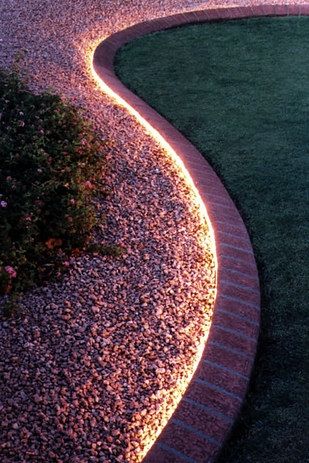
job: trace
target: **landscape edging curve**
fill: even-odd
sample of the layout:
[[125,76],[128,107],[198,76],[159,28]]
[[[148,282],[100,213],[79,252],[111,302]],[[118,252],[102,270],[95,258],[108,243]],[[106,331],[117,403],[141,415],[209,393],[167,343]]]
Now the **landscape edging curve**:
[[137,24],[110,36],[98,45],[94,53],[93,66],[96,73],[105,85],[133,108],[155,129],[159,132],[181,159],[191,176],[206,207],[215,235],[218,265],[217,282],[217,294],[211,328],[201,361],[180,403],[161,434],[144,459],[142,463],[201,463],[210,463],[216,458],[238,416],[245,397],[255,356],[260,324],[260,294],[258,274],[250,240],[247,231],[239,213],[223,185],[211,167],[194,146],[167,121],[121,83],[115,74],[113,65],[115,54],[119,48],[130,41],[146,34],[186,24],[227,19],[237,19],[264,16],[309,15],[309,5],[265,5],[208,9],[178,14]]

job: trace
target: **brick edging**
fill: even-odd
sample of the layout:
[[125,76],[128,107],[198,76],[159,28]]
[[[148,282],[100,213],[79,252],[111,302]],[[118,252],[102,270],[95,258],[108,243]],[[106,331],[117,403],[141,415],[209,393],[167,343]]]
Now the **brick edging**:
[[215,459],[223,445],[238,415],[246,393],[255,356],[260,324],[260,293],[257,269],[249,237],[239,213],[220,180],[207,162],[192,144],[159,114],[138,97],[131,92],[119,81],[114,72],[113,63],[116,51],[126,43],[145,34],[186,24],[226,19],[236,19],[260,16],[309,15],[309,5],[269,5],[265,4],[257,6],[218,8],[178,14],[137,24],[110,36],[98,45],[94,53],[93,66],[98,76],[105,85],[133,108],[154,128],[159,132],[181,159],[191,176],[206,207],[215,235],[218,265],[217,284],[218,290],[210,333],[199,365],[180,403],[163,431],[144,459],[142,463],[210,463]]

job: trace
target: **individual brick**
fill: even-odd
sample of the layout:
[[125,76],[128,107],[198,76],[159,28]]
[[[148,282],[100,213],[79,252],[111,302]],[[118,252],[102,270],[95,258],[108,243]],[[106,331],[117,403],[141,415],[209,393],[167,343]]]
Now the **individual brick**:
[[206,380],[216,385],[221,387],[226,390],[236,394],[240,396],[242,394],[246,391],[248,382],[248,377],[233,372],[233,370],[219,368],[211,364],[205,362],[201,362],[197,372],[197,377],[201,379]]
[[159,442],[166,445],[170,448],[173,448],[177,452],[192,459],[195,463],[203,463],[217,451],[218,445],[208,441],[203,432],[200,433],[181,426],[172,422],[165,428],[160,437]]
[[237,413],[239,409],[240,403],[239,399],[234,398],[215,390],[211,388],[206,384],[199,383],[195,381],[190,384],[186,397],[190,398],[199,402],[204,405],[210,406],[216,409],[225,415],[232,417]]

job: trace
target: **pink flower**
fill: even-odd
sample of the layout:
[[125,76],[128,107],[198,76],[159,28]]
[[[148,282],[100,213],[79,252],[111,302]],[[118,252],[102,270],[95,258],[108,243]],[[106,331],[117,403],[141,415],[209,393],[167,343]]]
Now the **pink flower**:
[[7,206],[7,202],[2,200],[1,202],[0,200],[0,207],[2,208],[6,208]]
[[88,180],[84,182],[84,187],[89,190],[92,190],[93,188],[93,184]]
[[61,239],[57,238],[49,238],[45,243],[48,249],[54,249],[56,247],[61,247],[62,243],[63,243]]
[[17,274],[16,270],[11,266],[7,266],[6,265],[5,270],[9,275],[12,278],[16,278]]

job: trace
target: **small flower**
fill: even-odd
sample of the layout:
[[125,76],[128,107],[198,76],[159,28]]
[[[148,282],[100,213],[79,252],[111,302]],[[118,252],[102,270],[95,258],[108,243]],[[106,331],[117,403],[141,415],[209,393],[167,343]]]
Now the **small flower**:
[[18,124],[20,127],[24,127],[25,126],[25,122],[21,120],[18,122]]
[[6,208],[7,206],[7,202],[3,200],[1,201],[0,202],[0,207],[2,208]]
[[9,275],[12,278],[16,278],[17,274],[16,270],[11,266],[7,266],[6,265],[5,270]]
[[61,239],[53,238],[49,238],[45,243],[46,247],[49,249],[54,249],[56,247],[60,247],[62,245],[62,241]]
[[92,190],[94,187],[92,183],[88,180],[84,182],[84,187],[89,190]]
[[69,201],[71,205],[75,205],[76,202],[74,198],[71,198]]

